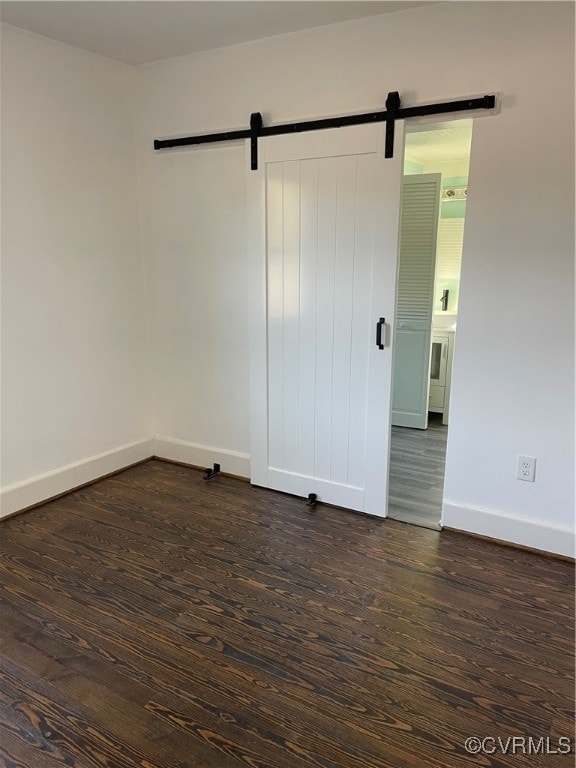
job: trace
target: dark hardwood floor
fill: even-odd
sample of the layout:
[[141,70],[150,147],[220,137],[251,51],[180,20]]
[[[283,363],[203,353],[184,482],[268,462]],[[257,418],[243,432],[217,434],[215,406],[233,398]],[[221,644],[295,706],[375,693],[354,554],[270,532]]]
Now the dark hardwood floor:
[[[575,754],[513,754],[507,737],[547,738],[546,751],[557,750],[559,738],[574,736],[573,565],[468,537],[372,519],[320,505],[312,510],[301,501],[222,476],[207,483],[197,471],[152,460],[0,524],[0,765],[6,768],[370,768],[456,768],[460,766],[573,766]],[[463,744],[469,736],[505,740],[492,754],[468,755]]]

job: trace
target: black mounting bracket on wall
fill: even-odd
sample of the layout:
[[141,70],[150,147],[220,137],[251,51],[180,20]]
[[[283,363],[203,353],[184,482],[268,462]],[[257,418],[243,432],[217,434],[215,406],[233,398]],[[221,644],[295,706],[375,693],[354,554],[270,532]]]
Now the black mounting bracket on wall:
[[250,114],[250,130],[240,130],[160,140],[154,140],[154,149],[159,150],[210,143],[250,139],[251,145],[251,170],[258,170],[258,138],[269,136],[379,122],[386,122],[385,158],[393,158],[395,121],[399,119],[451,113],[493,109],[496,104],[496,95],[487,95],[478,98],[409,107],[402,107],[399,92],[389,92],[385,104],[387,110],[368,113],[329,118],[272,126],[264,126],[261,113],[257,112]]

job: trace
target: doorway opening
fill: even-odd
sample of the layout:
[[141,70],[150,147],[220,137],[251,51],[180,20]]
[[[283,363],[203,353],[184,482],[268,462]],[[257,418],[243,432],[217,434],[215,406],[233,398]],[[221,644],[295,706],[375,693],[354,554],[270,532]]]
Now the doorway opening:
[[388,517],[440,531],[446,451],[450,418],[450,402],[453,356],[456,343],[464,228],[467,201],[469,165],[473,120],[468,119],[407,126],[404,159],[399,257],[396,298],[388,504]]

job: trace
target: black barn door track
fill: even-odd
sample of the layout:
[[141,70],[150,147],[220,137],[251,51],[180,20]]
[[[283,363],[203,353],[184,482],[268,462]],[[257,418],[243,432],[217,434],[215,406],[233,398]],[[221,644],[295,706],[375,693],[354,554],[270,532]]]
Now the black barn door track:
[[251,143],[251,170],[258,170],[258,138],[270,136],[380,122],[386,122],[385,158],[393,158],[395,121],[399,119],[481,110],[493,110],[496,105],[496,96],[492,94],[476,98],[408,107],[402,106],[399,92],[388,92],[385,104],[387,110],[269,126],[264,126],[261,112],[251,113],[249,129],[158,140],[154,140],[154,150],[162,150],[194,145],[250,139]]

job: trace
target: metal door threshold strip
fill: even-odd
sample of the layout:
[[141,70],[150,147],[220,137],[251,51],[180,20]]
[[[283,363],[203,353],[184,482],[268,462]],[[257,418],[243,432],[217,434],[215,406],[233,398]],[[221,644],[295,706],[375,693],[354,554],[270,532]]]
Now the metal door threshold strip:
[[476,110],[487,110],[494,109],[496,102],[496,95],[490,95],[469,99],[409,107],[402,107],[399,92],[389,92],[385,104],[387,110],[353,115],[349,115],[264,127],[261,112],[251,113],[249,129],[160,140],[154,140],[154,149],[159,150],[210,143],[234,141],[244,139],[251,139],[251,170],[258,170],[258,138],[277,135],[380,122],[386,122],[385,158],[393,158],[394,134],[395,120],[424,116]]

